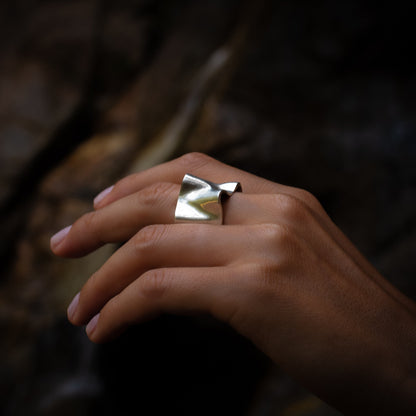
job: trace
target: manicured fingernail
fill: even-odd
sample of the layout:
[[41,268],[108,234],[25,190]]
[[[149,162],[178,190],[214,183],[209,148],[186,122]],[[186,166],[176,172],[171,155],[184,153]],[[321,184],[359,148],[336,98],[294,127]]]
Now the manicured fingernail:
[[61,230],[51,237],[50,243],[52,248],[56,248],[64,239],[70,230],[72,226],[72,225]]
[[111,192],[114,187],[114,185],[107,188],[97,195],[94,199],[94,205],[97,205]]
[[100,314],[98,314],[94,316],[87,325],[86,328],[86,332],[89,337],[92,333],[93,333],[96,328],[99,317]]
[[69,319],[72,319],[74,316],[79,302],[79,298],[80,294],[79,292],[73,299],[69,306],[68,305],[67,314]]

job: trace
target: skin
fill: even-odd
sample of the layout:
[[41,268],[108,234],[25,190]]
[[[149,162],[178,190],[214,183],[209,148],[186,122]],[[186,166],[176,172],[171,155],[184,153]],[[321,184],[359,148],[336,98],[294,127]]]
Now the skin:
[[[72,225],[52,238],[50,246],[56,255],[64,257],[82,257],[108,242],[125,242],[87,282],[68,308],[68,319],[75,325],[87,325],[86,331],[91,341],[99,343],[115,338],[127,327],[163,313],[209,313],[230,325],[253,342],[282,368],[317,395],[346,414],[416,414],[416,305],[384,279],[332,222],[314,196],[303,190],[277,184],[223,164],[204,155],[192,153],[170,162],[125,178],[96,198],[93,212],[85,214]],[[224,225],[174,224],[174,212],[182,178],[186,172],[215,182],[240,181],[244,192],[235,194],[224,203]]]

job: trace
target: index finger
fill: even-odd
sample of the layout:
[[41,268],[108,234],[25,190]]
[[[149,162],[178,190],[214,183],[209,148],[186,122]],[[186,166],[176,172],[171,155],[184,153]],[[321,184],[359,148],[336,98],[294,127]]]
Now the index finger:
[[119,199],[132,194],[157,182],[168,182],[180,184],[185,174],[189,173],[217,183],[230,182],[239,181],[242,185],[243,191],[252,194],[266,194],[276,192],[284,193],[289,191],[289,187],[277,184],[244,171],[230,166],[220,162],[206,155],[199,153],[190,153],[181,157],[141,172],[130,175],[117,182],[110,193],[108,189],[98,196],[95,200],[94,205],[96,209],[101,208]]

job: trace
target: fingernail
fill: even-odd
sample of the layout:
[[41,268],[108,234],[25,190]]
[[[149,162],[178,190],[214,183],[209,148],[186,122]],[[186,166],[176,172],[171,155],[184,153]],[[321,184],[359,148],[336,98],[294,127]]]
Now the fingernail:
[[98,314],[94,316],[87,325],[86,328],[86,332],[89,337],[92,333],[93,333],[96,328],[99,317],[100,314]]
[[94,205],[98,205],[112,190],[114,187],[114,185],[107,188],[97,195],[94,199]]
[[79,294],[78,292],[73,299],[68,307],[67,311],[67,315],[69,319],[72,319],[74,317],[79,301],[80,292]]
[[52,248],[56,248],[64,239],[70,230],[72,226],[72,225],[61,230],[51,237],[50,243]]

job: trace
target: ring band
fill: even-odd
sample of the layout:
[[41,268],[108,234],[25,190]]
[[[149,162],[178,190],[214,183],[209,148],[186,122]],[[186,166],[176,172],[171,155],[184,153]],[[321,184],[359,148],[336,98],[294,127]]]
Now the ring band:
[[186,173],[183,179],[175,211],[175,223],[185,223],[189,222],[196,223],[206,223],[219,225],[223,223],[223,217],[222,200],[224,196],[230,196],[235,192],[242,192],[241,184],[238,182],[232,182],[217,184]]

